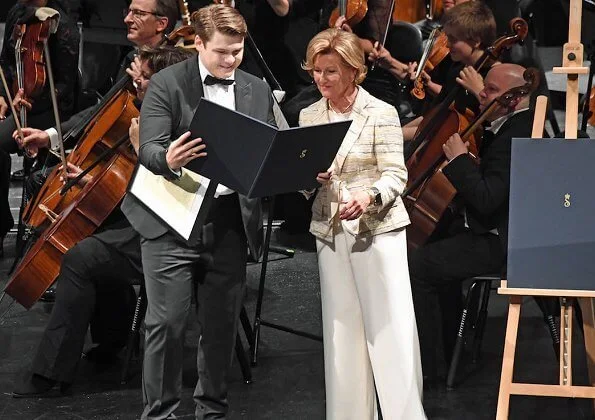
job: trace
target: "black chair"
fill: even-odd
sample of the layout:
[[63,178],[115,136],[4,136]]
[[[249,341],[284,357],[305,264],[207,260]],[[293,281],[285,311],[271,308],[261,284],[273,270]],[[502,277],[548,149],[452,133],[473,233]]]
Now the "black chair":
[[501,279],[500,275],[485,275],[475,277],[471,279],[471,283],[467,291],[465,302],[460,322],[454,349],[447,376],[447,389],[453,389],[460,360],[464,350],[467,339],[466,334],[470,323],[473,331],[472,346],[472,363],[476,363],[479,357],[483,335],[487,318],[487,313],[492,281],[498,281]]
[[[475,276],[470,279],[471,283],[468,287],[454,348],[448,371],[446,385],[449,390],[455,389],[456,375],[463,354],[467,343],[471,346],[471,362],[475,365],[479,359],[488,311],[488,305],[491,291],[496,289],[492,287],[492,282],[501,280],[501,276],[494,274]],[[555,318],[555,314],[559,313],[559,303],[554,299],[539,297],[533,297],[543,314],[543,319],[550,334],[555,355],[559,358],[560,336]]]
[[[121,371],[120,380],[121,385],[126,384],[130,378],[129,370],[132,361],[141,357],[140,350],[140,328],[146,312],[147,300],[144,282],[140,286],[133,318],[127,341],[125,356]],[[250,385],[252,378],[250,364],[242,343],[239,332],[236,338],[235,348],[236,354],[245,383]],[[245,307],[242,307],[240,315],[240,322],[243,327],[248,344],[251,348],[253,344],[253,335],[251,325]]]

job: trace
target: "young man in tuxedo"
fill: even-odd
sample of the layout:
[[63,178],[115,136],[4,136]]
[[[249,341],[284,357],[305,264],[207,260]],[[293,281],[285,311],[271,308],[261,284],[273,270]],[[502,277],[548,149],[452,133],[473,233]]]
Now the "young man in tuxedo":
[[[456,189],[463,206],[461,216],[455,220],[449,229],[451,236],[441,238],[428,243],[409,254],[409,269],[421,351],[423,372],[429,385],[436,379],[437,364],[436,343],[436,328],[442,316],[444,351],[446,362],[450,362],[460,311],[461,281],[479,275],[501,272],[506,260],[511,147],[512,137],[531,137],[532,115],[528,108],[529,100],[528,96],[508,109],[500,109],[487,118],[492,124],[484,133],[483,140],[479,153],[481,161],[477,164],[458,134],[451,135],[443,147],[448,164],[442,171]],[[485,79],[485,86],[480,93],[480,110],[484,109],[493,100],[511,88],[524,85],[523,67],[515,64],[498,64],[490,70]]]
[[[246,198],[223,185],[219,185],[199,239],[190,244],[180,239],[163,222],[148,211],[130,195],[125,198],[122,208],[132,225],[141,234],[141,249],[148,303],[143,371],[144,419],[160,419],[171,418],[179,404],[181,394],[184,335],[194,282],[198,283],[197,299],[200,334],[197,363],[198,381],[194,395],[196,402],[196,419],[224,418],[228,410],[227,393],[227,378],[235,342],[238,317],[244,295],[247,242],[254,256],[259,256],[262,239],[262,218],[259,200]],[[200,9],[192,15],[197,36],[195,42],[199,56],[170,67],[153,77],[141,109],[139,161],[155,174],[171,179],[181,176],[185,165],[192,160],[204,157],[207,152],[200,138],[190,139],[189,127],[201,97],[274,125],[271,91],[265,82],[238,69],[244,53],[244,40],[247,34],[245,21],[235,9],[221,5],[212,5]]]

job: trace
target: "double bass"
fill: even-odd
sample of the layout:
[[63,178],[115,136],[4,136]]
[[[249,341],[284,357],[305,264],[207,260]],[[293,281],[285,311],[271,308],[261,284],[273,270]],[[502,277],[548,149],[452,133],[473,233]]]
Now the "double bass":
[[[33,201],[30,201],[24,215],[26,222],[38,232],[39,237],[17,266],[4,291],[27,309],[32,306],[55,280],[59,272],[63,255],[79,241],[91,235],[108,217],[124,197],[137,160],[128,138],[128,130],[132,119],[140,114],[134,103],[135,96],[131,91],[130,77],[126,76],[114,86],[92,113],[68,133],[66,137],[80,138],[72,153],[68,157],[67,162],[85,169],[82,174],[90,173],[94,178],[82,187],[74,181],[64,186],[60,178],[60,171],[56,166]],[[55,105],[55,92],[51,90],[52,99]],[[48,67],[49,79],[53,79]]]

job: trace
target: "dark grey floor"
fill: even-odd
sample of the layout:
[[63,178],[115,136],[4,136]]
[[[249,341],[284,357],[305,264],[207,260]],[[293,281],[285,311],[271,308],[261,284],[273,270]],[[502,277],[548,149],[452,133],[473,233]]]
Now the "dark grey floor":
[[[136,419],[142,411],[139,364],[134,365],[135,377],[125,386],[119,386],[119,365],[101,368],[82,361],[73,396],[47,399],[13,399],[10,395],[14,381],[27,366],[35,350],[51,309],[46,304],[38,303],[30,311],[14,306],[0,328],[0,419]],[[324,381],[321,343],[263,327],[258,365],[253,371],[253,384],[244,384],[237,360],[234,367],[230,393],[231,419],[324,419]],[[494,419],[497,400],[506,311],[506,299],[493,293],[491,298],[482,358],[479,365],[461,374],[462,383],[453,391],[442,389],[425,393],[425,405],[429,419]],[[263,318],[316,334],[321,334],[319,290],[315,254],[310,247],[308,237],[277,235],[285,244],[299,247],[294,259],[283,259],[270,263],[265,295]],[[515,380],[554,384],[557,380],[558,369],[548,333],[532,300],[526,299],[519,336]],[[593,419],[590,401],[546,398],[512,397],[510,419]],[[187,336],[185,359],[183,400],[177,418],[193,418],[192,390],[196,377],[194,365],[197,338],[195,322],[191,322]],[[581,350],[582,339],[577,332],[575,354],[575,383],[586,384],[585,352]],[[260,265],[249,266],[249,289],[247,304],[249,316],[253,316]],[[7,255],[2,263],[2,287],[13,252],[14,237],[7,240]],[[281,258],[273,253],[272,258]]]

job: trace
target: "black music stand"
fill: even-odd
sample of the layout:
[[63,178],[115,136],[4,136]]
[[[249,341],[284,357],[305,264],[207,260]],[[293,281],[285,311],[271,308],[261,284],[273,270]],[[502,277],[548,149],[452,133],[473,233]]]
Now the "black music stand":
[[322,337],[265,321],[261,317],[265,280],[270,250],[289,256],[293,256],[293,251],[270,247],[275,195],[283,193],[314,188],[319,185],[316,181],[316,174],[329,168],[351,124],[351,120],[313,126],[278,129],[255,119],[201,98],[190,128],[193,137],[202,137],[207,149],[207,158],[191,161],[186,167],[216,182],[223,184],[248,197],[270,197],[257,303],[251,344],[252,356],[252,366],[256,365],[260,333],[260,326],[266,326],[322,342]]
[[251,343],[251,349],[252,357],[251,362],[252,366],[256,366],[259,346],[260,342],[260,327],[264,326],[307,338],[322,342],[322,337],[306,332],[298,330],[282,325],[273,323],[265,320],[261,317],[264,294],[266,275],[269,259],[269,251],[271,251],[284,255],[288,258],[293,258],[295,251],[290,249],[275,247],[270,246],[273,223],[273,212],[275,201],[275,195],[269,198],[265,238],[263,246],[263,251],[262,262],[254,320],[252,331],[253,339]]

